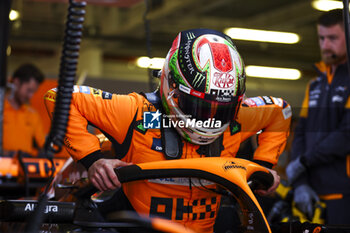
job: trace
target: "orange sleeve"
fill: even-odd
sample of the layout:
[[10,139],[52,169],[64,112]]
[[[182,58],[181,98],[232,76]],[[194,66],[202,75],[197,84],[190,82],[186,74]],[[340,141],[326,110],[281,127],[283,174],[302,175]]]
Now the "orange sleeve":
[[[100,149],[99,141],[97,137],[87,131],[87,127],[88,123],[96,127],[113,137],[116,141],[120,143],[123,141],[129,127],[137,110],[138,95],[133,93],[129,95],[119,95],[113,94],[89,87],[83,86],[74,86],[68,126],[66,136],[64,142],[68,151],[75,160],[79,160],[92,153]],[[45,104],[50,115],[53,113],[56,96],[56,92],[54,88],[45,94]]]
[[[281,98],[269,97],[265,96],[263,97],[253,97],[262,99],[261,105],[255,104],[242,106],[239,113],[237,121],[241,123],[241,141],[245,140],[258,132],[258,146],[255,151],[253,159],[267,162],[276,165],[280,155],[284,150],[289,133],[291,118],[291,106]],[[266,100],[267,103],[263,102]]]
[[44,130],[44,129],[41,118],[38,112],[36,112],[33,114],[34,130],[34,139],[40,149],[42,149],[44,146],[46,136]]
[[45,137],[42,127],[39,114],[32,108],[28,105],[22,105],[20,109],[14,109],[11,105],[6,98],[4,103],[3,126],[3,149],[6,151],[21,151],[30,154],[34,156],[38,154],[38,150],[42,147],[44,143]]

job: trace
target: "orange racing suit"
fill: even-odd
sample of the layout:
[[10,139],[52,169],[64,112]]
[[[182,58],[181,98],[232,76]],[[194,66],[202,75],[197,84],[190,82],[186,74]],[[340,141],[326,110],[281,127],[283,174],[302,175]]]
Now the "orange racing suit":
[[[65,142],[67,149],[75,160],[83,163],[87,168],[94,162],[101,157],[99,139],[87,131],[87,125],[91,124],[101,130],[111,141],[116,152],[116,157],[126,162],[138,163],[165,160],[161,140],[161,129],[144,129],[143,124],[143,112],[156,111],[155,106],[148,101],[143,94],[132,93],[127,95],[113,94],[89,87],[83,86],[74,86],[69,122]],[[216,185],[204,180],[184,178],[172,178],[170,179],[156,179],[126,183],[122,185],[125,194],[132,206],[137,212],[160,216],[180,223],[198,232],[212,232],[220,201],[220,195],[208,190]],[[272,166],[276,164],[279,156],[284,149],[289,132],[289,128],[291,117],[291,108],[285,101],[279,98],[265,96],[246,99],[242,104],[236,122],[224,132],[222,139],[222,150],[218,156],[234,158],[242,141],[262,130],[258,138],[259,146],[255,152],[253,159]],[[180,159],[204,157],[199,146],[188,142],[182,139],[182,154]],[[56,95],[55,89],[51,89],[45,96],[45,100],[48,112],[52,114]]]
[[31,155],[36,156],[39,149],[43,147],[45,140],[45,135],[40,115],[30,106],[26,104],[22,105],[19,109],[14,109],[6,97],[4,103],[4,117],[3,132],[4,130],[3,147],[4,151],[21,151]]

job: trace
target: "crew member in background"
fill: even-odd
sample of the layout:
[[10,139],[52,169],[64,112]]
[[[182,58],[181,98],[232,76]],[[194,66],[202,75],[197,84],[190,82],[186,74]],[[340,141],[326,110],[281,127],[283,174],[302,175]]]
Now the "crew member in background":
[[343,19],[342,10],[338,9],[327,12],[320,16],[317,26],[320,50],[321,50],[322,61],[316,64],[318,78],[311,80],[307,87],[305,96],[300,114],[300,118],[294,134],[294,139],[292,147],[292,162],[288,165],[286,172],[290,183],[292,183],[295,190],[294,195],[294,200],[298,208],[312,220],[314,205],[320,199],[326,203],[326,211],[325,224],[349,224],[350,218],[350,103],[349,95],[350,91],[350,79],[347,65],[346,48],[346,42]]
[[[171,159],[182,159],[212,157],[235,157],[241,142],[263,129],[258,139],[260,145],[255,152],[252,160],[270,169],[275,165],[284,148],[288,135],[291,116],[290,106],[283,99],[264,96],[242,100],[245,92],[245,73],[243,61],[231,39],[225,34],[210,29],[193,29],[179,33],[168,53],[161,75],[160,89],[154,93],[119,95],[84,86],[75,86],[72,99],[70,120],[68,126],[65,142],[67,149],[75,160],[83,164],[88,171],[89,180],[101,191],[115,189],[121,185],[113,168],[132,164]],[[199,232],[212,232],[221,198],[219,194],[208,190],[207,188],[216,188],[213,184],[197,182],[191,179],[172,179],[168,182],[161,179],[124,183],[121,190],[123,199],[119,201],[139,213],[158,216],[173,220]],[[110,139],[115,149],[115,159],[105,159],[100,150],[99,140],[85,129],[89,123],[97,127]],[[48,112],[52,114],[56,93],[54,88],[45,95]],[[270,170],[274,177],[274,185],[268,190],[259,190],[260,195],[273,192],[279,184],[279,176],[275,171]],[[193,125],[184,125],[180,123],[198,121]],[[148,128],[150,124],[161,128]],[[207,121],[211,122],[207,127],[203,124]],[[162,115],[166,123],[159,120]]]
[[23,64],[15,71],[9,83],[9,91],[6,93],[4,106],[3,135],[3,148],[5,155],[9,152],[20,151],[32,155],[37,155],[39,149],[43,147],[45,140],[45,136],[40,116],[28,103],[44,79],[42,72],[37,67],[32,64]]

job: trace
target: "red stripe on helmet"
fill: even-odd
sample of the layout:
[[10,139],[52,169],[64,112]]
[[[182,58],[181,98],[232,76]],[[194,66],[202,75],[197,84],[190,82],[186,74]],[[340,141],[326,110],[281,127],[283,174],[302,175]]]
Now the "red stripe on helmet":
[[233,68],[232,60],[228,46],[224,44],[218,43],[209,43],[210,45],[211,50],[213,54],[215,68],[223,72],[227,72],[232,70]]

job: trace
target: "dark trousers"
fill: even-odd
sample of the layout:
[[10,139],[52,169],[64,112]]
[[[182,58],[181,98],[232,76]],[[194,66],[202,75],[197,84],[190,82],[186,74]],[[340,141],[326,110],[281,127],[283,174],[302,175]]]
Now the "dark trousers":
[[327,225],[334,225],[332,224],[339,225],[349,225],[350,227],[350,195],[346,195],[341,199],[323,201],[326,203],[326,212],[325,221]]

